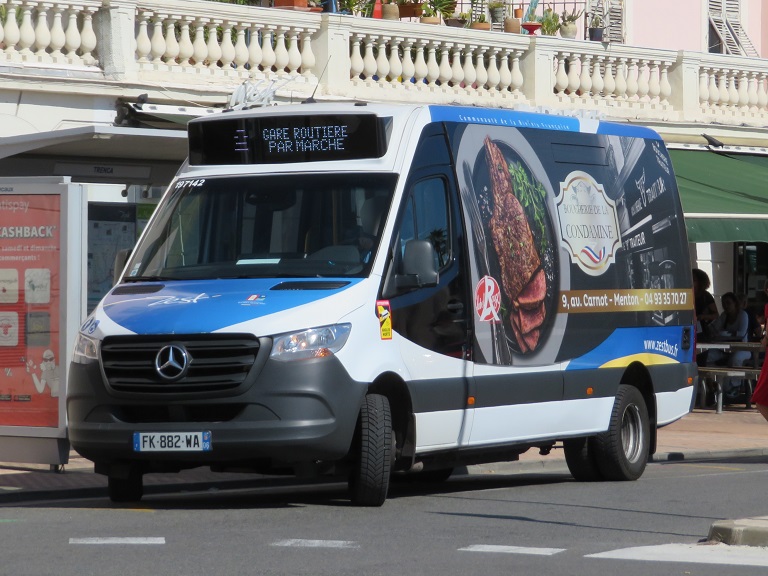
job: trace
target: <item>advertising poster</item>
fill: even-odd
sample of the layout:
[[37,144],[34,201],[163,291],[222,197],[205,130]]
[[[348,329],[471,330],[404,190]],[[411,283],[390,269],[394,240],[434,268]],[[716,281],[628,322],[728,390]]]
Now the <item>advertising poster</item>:
[[60,195],[11,194],[0,196],[0,426],[59,427],[59,401],[61,378],[61,359],[57,357],[60,347]]

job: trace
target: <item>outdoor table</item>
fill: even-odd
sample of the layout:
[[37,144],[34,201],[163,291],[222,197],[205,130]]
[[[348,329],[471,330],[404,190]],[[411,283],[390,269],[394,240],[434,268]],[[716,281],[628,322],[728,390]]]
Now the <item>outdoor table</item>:
[[[699,405],[704,406],[706,395],[706,388],[703,381],[703,376],[711,377],[715,384],[716,413],[722,413],[723,393],[722,380],[734,377],[755,380],[760,376],[760,361],[759,356],[762,349],[761,344],[757,342],[727,342],[697,343],[696,348],[697,353],[709,350],[721,350],[727,353],[738,350],[748,350],[752,353],[751,360],[751,366],[737,367],[728,367],[706,366],[698,368],[699,376]],[[751,408],[751,390],[749,390],[746,405]]]

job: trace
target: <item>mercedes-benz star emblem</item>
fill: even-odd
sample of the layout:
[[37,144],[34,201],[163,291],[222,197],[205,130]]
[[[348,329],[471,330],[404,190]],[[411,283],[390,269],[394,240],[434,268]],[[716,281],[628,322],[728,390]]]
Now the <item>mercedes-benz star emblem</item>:
[[155,368],[160,377],[166,380],[175,380],[179,379],[185,375],[189,367],[190,359],[188,352],[181,344],[171,344],[163,347],[158,353],[155,359]]

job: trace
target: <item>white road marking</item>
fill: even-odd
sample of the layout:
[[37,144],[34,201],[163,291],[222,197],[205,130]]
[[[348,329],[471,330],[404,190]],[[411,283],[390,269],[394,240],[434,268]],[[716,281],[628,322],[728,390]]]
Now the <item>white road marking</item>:
[[325,548],[358,548],[360,547],[358,543],[354,541],[328,540],[289,539],[273,542],[271,546],[290,547]]
[[742,546],[735,546],[724,544],[668,544],[664,545],[626,548],[584,556],[588,558],[596,558],[686,563],[699,564],[758,566],[768,567],[768,548],[764,547]]
[[69,544],[105,545],[115,545],[119,544],[136,545],[158,545],[165,544],[165,537],[87,537],[85,538],[69,538]]
[[459,548],[458,551],[493,553],[520,554],[550,556],[565,551],[565,549],[553,548],[540,548],[524,547],[495,545],[473,545],[462,548]]

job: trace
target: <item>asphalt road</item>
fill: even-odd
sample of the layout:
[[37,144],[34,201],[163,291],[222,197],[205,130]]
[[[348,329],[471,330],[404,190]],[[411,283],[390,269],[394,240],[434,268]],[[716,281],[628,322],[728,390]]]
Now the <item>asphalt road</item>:
[[653,463],[639,481],[627,483],[575,483],[564,467],[553,466],[540,473],[478,475],[453,478],[441,484],[396,483],[382,508],[355,508],[348,503],[343,484],[269,486],[266,482],[255,487],[148,495],[139,506],[114,506],[106,498],[63,499],[7,504],[0,509],[0,536],[4,546],[0,574],[17,575],[222,575],[419,575],[498,574],[562,576],[580,574],[665,575],[765,574],[768,563],[768,548],[702,545],[712,522],[726,518],[767,515],[768,456],[707,461]]

